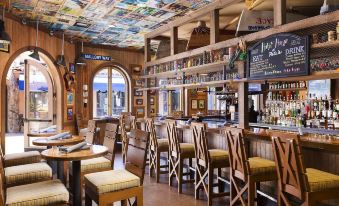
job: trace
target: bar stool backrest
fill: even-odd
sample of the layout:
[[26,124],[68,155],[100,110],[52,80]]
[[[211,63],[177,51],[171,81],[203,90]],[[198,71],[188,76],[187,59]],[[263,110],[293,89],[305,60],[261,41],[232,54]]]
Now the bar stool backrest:
[[88,127],[87,125],[88,130],[86,134],[86,142],[91,143],[89,144],[93,144],[94,143],[97,131],[96,130],[96,122],[93,120],[89,120],[88,123]]
[[145,171],[147,156],[147,149],[149,146],[149,134],[148,132],[137,129],[132,129],[129,134],[128,138],[129,138],[128,152],[127,159],[125,166],[125,169],[130,172],[139,177],[141,181],[140,180],[141,186],[143,183],[144,175]]
[[125,116],[121,115],[119,118],[119,125],[121,137],[122,141],[126,142],[127,140],[127,134],[125,120]]
[[150,148],[152,148],[153,149],[158,147],[158,145],[156,133],[155,129],[154,122],[153,118],[146,118],[145,121],[146,121],[146,125],[145,130],[150,133]]
[[174,120],[166,120],[166,125],[169,144],[169,149],[170,155],[172,155],[176,157],[178,157],[181,151],[180,152],[180,147],[179,143],[177,130],[176,125],[176,121]]
[[106,123],[105,130],[105,134],[103,144],[105,146],[108,148],[109,153],[108,153],[110,157],[112,165],[112,169],[114,165],[115,153],[115,146],[117,139],[116,137],[118,132],[118,125],[116,124],[110,123]]
[[121,123],[123,122],[125,125],[125,127],[126,131],[130,131],[132,129],[137,129],[136,118],[135,116],[127,115],[120,115],[119,120],[120,124]]
[[275,132],[271,132],[272,141],[273,145],[273,151],[275,158],[279,182],[280,189],[284,192],[292,195],[297,197],[302,200],[306,199],[305,198],[306,191],[309,191],[309,185],[308,181],[301,151],[300,140],[299,135],[290,133]]
[[210,159],[208,151],[208,142],[206,136],[207,125],[204,123],[191,123],[193,137],[195,150],[195,156],[198,164],[204,167],[207,167],[208,163],[209,163]]
[[250,173],[249,163],[246,154],[244,141],[243,136],[243,131],[242,129],[234,128],[226,128],[226,134],[229,153],[231,175],[236,177],[246,182],[247,178]]

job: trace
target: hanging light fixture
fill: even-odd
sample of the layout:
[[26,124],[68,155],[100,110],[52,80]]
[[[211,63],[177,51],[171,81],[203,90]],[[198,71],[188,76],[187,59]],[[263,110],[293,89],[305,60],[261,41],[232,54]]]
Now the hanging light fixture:
[[85,58],[84,60],[83,53],[83,40],[81,43],[81,51],[80,55],[76,61],[76,64],[81,65],[86,65]]
[[61,66],[66,67],[66,64],[64,54],[64,33],[63,31],[62,38],[62,51],[61,55],[58,56],[57,65]]
[[5,17],[5,5],[3,8],[3,13],[2,20],[0,20],[0,43],[3,43],[10,44],[11,40],[11,39],[7,32],[5,32],[5,21],[4,23]]
[[32,54],[29,55],[30,57],[39,61],[40,61],[40,59],[38,51],[38,28],[39,22],[37,19],[36,26],[36,44]]

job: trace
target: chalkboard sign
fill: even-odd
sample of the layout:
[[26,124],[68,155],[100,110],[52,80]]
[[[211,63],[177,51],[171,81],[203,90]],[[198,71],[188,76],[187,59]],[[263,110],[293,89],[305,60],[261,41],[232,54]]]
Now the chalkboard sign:
[[252,46],[248,51],[247,70],[247,77],[250,79],[266,79],[283,77],[300,76],[309,74],[309,48],[308,37],[302,37],[292,34],[284,33],[273,35],[268,37]]

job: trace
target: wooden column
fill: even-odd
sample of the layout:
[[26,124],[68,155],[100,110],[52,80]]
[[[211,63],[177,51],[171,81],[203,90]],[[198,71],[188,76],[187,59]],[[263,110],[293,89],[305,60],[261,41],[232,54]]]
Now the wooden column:
[[286,23],[286,0],[274,0],[274,26],[277,26],[282,25]]
[[[248,82],[240,82],[238,85],[238,100],[239,124],[239,128],[248,129],[249,127],[249,118],[248,99]],[[245,62],[241,61],[237,61],[239,62],[236,62],[238,70],[238,72],[241,78],[244,78],[245,76],[246,67],[245,66]]]
[[219,10],[217,9],[213,10],[212,9],[210,16],[211,21],[210,30],[210,44],[214,44],[219,42]]
[[172,27],[170,31],[170,46],[171,52],[170,50],[170,55],[174,55],[178,53],[178,27]]
[[[149,38],[145,38],[145,45],[144,49],[145,61],[145,66],[147,62],[151,61],[151,47],[150,42],[151,44],[151,39]],[[148,91],[143,91],[146,92],[146,95],[144,95],[144,104],[145,106],[144,111],[145,117],[149,117],[150,113],[150,112],[149,97]],[[149,87],[149,83],[148,79],[145,79],[145,87]],[[134,106],[132,107],[132,111],[136,113],[138,111],[133,111],[134,110]],[[133,106],[134,104],[134,98],[132,98],[132,104]],[[145,70],[147,70],[146,66],[144,69]]]
[[150,49],[151,47],[150,42],[151,44],[151,39],[147,38],[145,38],[145,44],[144,51],[145,55],[144,53],[145,57],[145,63],[149,62],[150,60],[151,62],[151,49]]

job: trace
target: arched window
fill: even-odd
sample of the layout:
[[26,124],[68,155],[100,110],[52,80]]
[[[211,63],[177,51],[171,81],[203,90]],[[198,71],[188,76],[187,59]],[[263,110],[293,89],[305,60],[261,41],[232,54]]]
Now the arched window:
[[118,68],[114,67],[105,67],[97,72],[94,77],[93,82],[93,117],[116,116],[122,112],[127,111],[128,105],[128,100],[127,102],[128,94],[128,86],[126,77],[120,72]]

